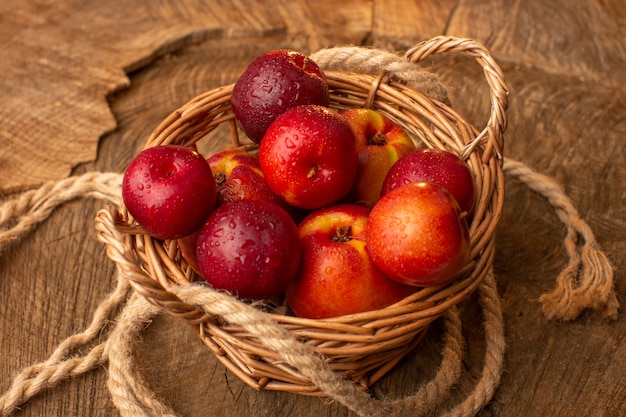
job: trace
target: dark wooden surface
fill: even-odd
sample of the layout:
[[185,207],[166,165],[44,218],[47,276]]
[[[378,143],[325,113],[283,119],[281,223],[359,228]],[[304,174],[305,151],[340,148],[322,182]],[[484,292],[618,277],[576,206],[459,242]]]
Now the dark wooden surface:
[[[548,2],[450,1],[317,1],[239,2],[165,1],[99,2],[26,0],[0,3],[0,140],[0,187],[6,200],[17,191],[38,186],[43,181],[96,170],[121,172],[158,122],[189,99],[210,88],[232,82],[251,59],[268,49],[286,46],[308,52],[333,45],[360,44],[403,50],[419,41],[441,34],[475,38],[486,45],[503,68],[511,91],[505,154],[559,180],[595,233],[598,241],[616,268],[616,291],[622,304],[625,297],[626,201],[626,15],[621,1]],[[543,317],[537,298],[554,287],[556,275],[565,264],[564,229],[545,200],[508,177],[505,212],[498,231],[495,270],[503,305],[508,347],[502,383],[482,416],[576,416],[617,417],[626,415],[626,323],[621,312],[618,321],[607,321],[589,311],[573,322],[552,322]],[[102,202],[79,199],[63,205],[32,233],[0,252],[0,392],[5,392],[18,370],[47,358],[62,340],[88,325],[96,307],[114,287],[114,267],[95,238],[92,219]],[[139,357],[154,390],[184,416],[352,416],[343,406],[316,398],[252,390],[224,369],[188,328],[171,317],[160,315],[144,330]],[[106,416],[117,414],[106,387],[106,365],[40,394],[23,406],[20,416]],[[481,70],[468,60],[451,57],[432,64],[448,87],[454,108],[481,128],[489,111]],[[431,379],[439,364],[441,332],[436,324],[416,350],[374,388],[378,396],[398,397],[409,394]],[[484,351],[480,315],[475,297],[462,304],[467,348],[464,379],[450,400],[451,405],[469,391],[478,378]]]

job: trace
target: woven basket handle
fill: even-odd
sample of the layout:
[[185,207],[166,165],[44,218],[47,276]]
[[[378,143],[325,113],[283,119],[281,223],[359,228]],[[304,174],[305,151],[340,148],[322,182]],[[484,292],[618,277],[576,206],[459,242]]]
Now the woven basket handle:
[[[509,91],[504,79],[503,71],[495,61],[487,49],[480,43],[471,39],[446,36],[438,36],[426,41],[420,42],[405,52],[405,58],[413,63],[417,63],[429,56],[440,53],[461,53],[472,57],[482,66],[486,80],[489,86],[491,107],[490,116],[486,126],[464,151],[468,153],[479,143],[484,140],[488,140],[490,145],[501,163],[503,162],[503,150],[504,142],[503,135],[507,125],[506,110],[508,106],[508,98]],[[486,156],[492,152],[485,152]]]

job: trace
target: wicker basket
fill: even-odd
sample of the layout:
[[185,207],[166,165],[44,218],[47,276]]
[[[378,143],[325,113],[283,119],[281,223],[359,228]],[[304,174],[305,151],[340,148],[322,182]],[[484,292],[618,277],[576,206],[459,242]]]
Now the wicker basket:
[[[445,286],[424,288],[398,303],[380,310],[323,320],[305,319],[285,314],[285,306],[277,306],[266,313],[287,330],[323,355],[331,368],[366,387],[377,381],[418,343],[431,323],[475,290],[492,266],[494,254],[494,233],[503,206],[503,133],[506,127],[505,112],[508,92],[500,69],[483,46],[471,40],[448,37],[438,37],[418,44],[406,53],[406,59],[415,63],[432,54],[449,52],[470,55],[482,66],[490,89],[491,113],[486,128],[480,131],[465,121],[450,107],[409,88],[403,83],[371,75],[326,70],[331,95],[331,108],[371,107],[385,114],[405,128],[419,146],[448,149],[460,154],[467,162],[476,177],[477,203],[470,226],[471,246],[471,259],[457,280]],[[240,327],[228,323],[220,317],[213,317],[182,301],[168,289],[197,278],[182,257],[175,242],[155,240],[139,230],[124,208],[107,207],[111,216],[98,216],[99,230],[111,233],[115,240],[106,242],[133,261],[129,275],[133,289],[153,303],[192,326],[206,345],[227,368],[255,389],[277,390],[308,395],[324,395],[308,379]],[[174,112],[158,126],[146,143],[146,147],[173,144],[193,146],[220,125],[229,126],[233,146],[252,150],[255,146],[241,142],[229,100],[233,85],[227,85],[201,94]]]

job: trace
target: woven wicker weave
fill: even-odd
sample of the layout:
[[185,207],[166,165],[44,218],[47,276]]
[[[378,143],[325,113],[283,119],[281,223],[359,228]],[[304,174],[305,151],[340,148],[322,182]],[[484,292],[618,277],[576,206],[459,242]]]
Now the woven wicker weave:
[[[490,90],[491,114],[486,127],[481,131],[469,124],[450,107],[387,77],[327,70],[332,108],[371,107],[385,114],[403,127],[420,147],[444,148],[460,154],[467,162],[476,177],[477,203],[470,226],[471,258],[457,280],[445,286],[424,288],[395,305],[380,310],[323,320],[303,319],[286,314],[283,305],[267,311],[272,318],[299,339],[304,341],[325,357],[332,368],[366,387],[377,381],[419,342],[430,323],[475,290],[492,266],[494,251],[494,233],[503,206],[503,133],[506,127],[507,90],[501,70],[484,47],[472,40],[447,37],[438,37],[418,44],[404,55],[415,64],[431,54],[449,52],[470,55],[482,66]],[[210,316],[182,301],[168,289],[197,278],[182,257],[176,243],[156,241],[138,229],[124,208],[106,208],[110,215],[97,217],[101,231],[110,234],[106,240],[111,250],[122,254],[133,262],[121,264],[119,258],[111,256],[126,272],[134,289],[153,303],[192,326],[206,345],[226,367],[249,385],[257,389],[279,390],[307,395],[322,395],[311,382],[242,328],[225,322],[222,318]],[[230,127],[232,146],[251,150],[255,146],[241,142],[229,100],[233,85],[227,85],[204,93],[182,106],[162,122],[147,141],[146,147],[173,144],[191,146],[206,138],[211,131],[224,123]]]

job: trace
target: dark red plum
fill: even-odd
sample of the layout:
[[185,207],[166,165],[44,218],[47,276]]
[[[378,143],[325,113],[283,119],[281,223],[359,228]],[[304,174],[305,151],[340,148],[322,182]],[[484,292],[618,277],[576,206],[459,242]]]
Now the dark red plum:
[[299,52],[285,49],[277,49],[265,53],[252,61],[235,83],[231,97],[231,103],[233,111],[243,130],[252,141],[260,143],[266,130],[276,117],[292,107],[305,104],[329,105],[329,92],[326,77],[318,65],[307,56]]

